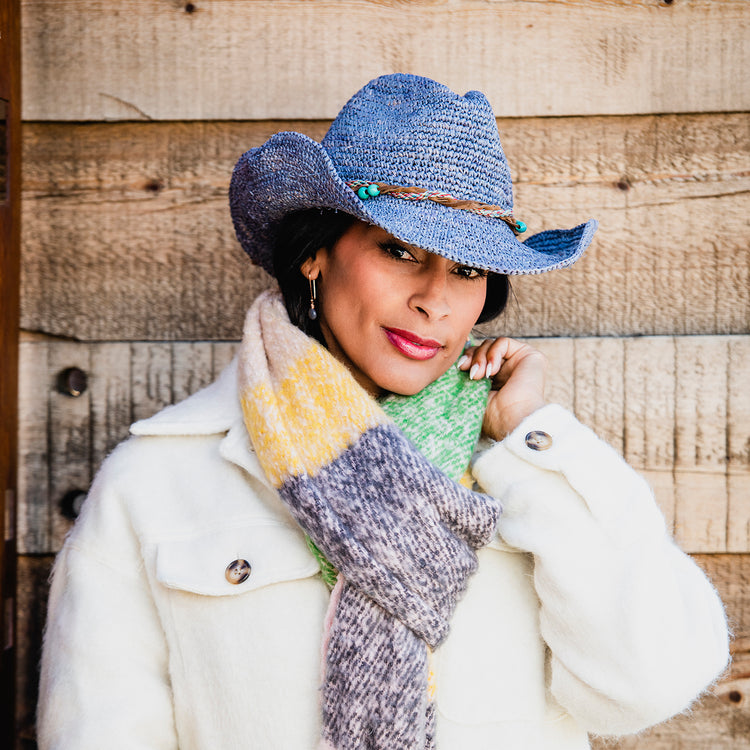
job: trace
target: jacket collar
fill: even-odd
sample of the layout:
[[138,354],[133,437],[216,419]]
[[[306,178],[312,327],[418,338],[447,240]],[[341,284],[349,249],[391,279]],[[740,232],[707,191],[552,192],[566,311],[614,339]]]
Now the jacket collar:
[[238,465],[266,486],[272,488],[259,462],[245,427],[238,391],[238,365],[236,356],[214,382],[181,402],[168,406],[153,416],[136,422],[130,428],[131,435],[140,436],[193,436],[226,434],[219,446],[220,456]]

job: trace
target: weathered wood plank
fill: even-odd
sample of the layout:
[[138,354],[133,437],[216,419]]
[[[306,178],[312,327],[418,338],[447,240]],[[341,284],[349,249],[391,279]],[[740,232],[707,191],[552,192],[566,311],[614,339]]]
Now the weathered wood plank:
[[746,347],[737,346],[733,340],[729,345],[727,417],[728,495],[728,516],[727,545],[728,551],[750,548],[750,475],[747,471],[747,467],[750,463],[750,390],[748,386],[750,371],[750,352]]
[[54,549],[58,549],[71,526],[71,519],[62,514],[60,504],[69,493],[87,492],[93,475],[91,461],[91,392],[88,388],[77,396],[72,396],[62,390],[57,376],[67,369],[76,367],[87,373],[91,373],[91,347],[83,343],[62,341],[50,345],[48,353],[50,370],[46,373],[49,390],[49,496],[53,503],[50,509],[50,535]]
[[[730,681],[750,679],[750,555],[701,555],[695,556],[721,595],[726,607],[727,614],[733,637],[731,646],[732,662],[727,678]],[[740,694],[746,708],[750,709],[750,693],[746,689]],[[722,692],[723,697],[728,698],[732,704],[741,703]],[[750,732],[745,736],[750,743]]]
[[[613,445],[651,482],[668,524],[683,547],[692,552],[750,552],[748,521],[750,514],[750,457],[746,449],[747,401],[743,391],[750,354],[750,336],[717,336],[531,340],[549,357],[549,398],[569,407]],[[60,495],[77,487],[87,489],[87,479],[134,419],[144,418],[205,385],[227,364],[236,348],[236,342],[118,343],[73,344],[36,337],[23,341],[21,349],[22,414],[18,547],[24,553],[48,553],[56,550],[69,523],[59,515]],[[88,400],[65,397],[49,389],[62,365],[89,368]],[[728,463],[725,445],[737,445]]]
[[575,356],[575,369],[574,382],[576,393],[574,411],[580,420],[591,427],[600,437],[610,443],[618,452],[623,453],[624,430],[624,348],[622,340],[611,338],[572,339]]
[[211,383],[214,379],[213,370],[213,354],[211,342],[187,342],[181,345],[173,347],[172,360],[173,383],[172,392],[172,400],[176,402],[182,400],[191,394]]
[[429,75],[460,91],[479,89],[487,92],[497,111],[509,116],[579,115],[665,112],[738,111],[750,109],[750,89],[738,71],[750,69],[750,7],[742,0],[694,0],[668,3],[657,0],[575,0],[537,1],[423,0],[416,2],[351,0],[344,4],[332,0],[202,1],[188,4],[178,1],[23,0],[24,120],[134,120],[309,118],[330,118],[363,83],[381,73],[403,71]]
[[[675,481],[676,485],[675,534],[680,543],[693,551],[714,551],[726,549],[727,513],[726,463],[728,342],[721,337],[706,337],[699,339],[678,339],[676,345],[676,413],[681,417],[675,424]],[[679,491],[681,487],[690,488],[690,491]]]
[[132,421],[132,388],[130,347],[121,344],[105,342],[91,348],[91,395],[90,399],[91,421],[91,462],[93,467],[98,467],[111,450],[128,435],[128,426]]
[[39,340],[32,342],[21,341],[19,348],[19,396],[18,477],[17,536],[19,553],[29,550],[46,550],[49,546],[50,513],[54,504],[50,501],[49,476],[51,457],[49,439],[49,348],[46,341]]
[[180,344],[158,344],[134,343],[130,345],[132,382],[132,402],[131,413],[134,421],[148,417],[170,404],[174,402],[173,389],[172,353],[174,348],[179,348]]
[[[517,300],[491,330],[529,336],[744,333],[750,331],[750,119],[745,115],[685,115],[681,116],[500,120],[499,125],[516,179],[517,212],[535,232],[597,216],[602,224],[591,250],[571,270],[513,280]],[[270,283],[266,274],[251,267],[235,241],[225,193],[237,155],[282,128],[298,129],[320,139],[326,123],[172,123],[89,125],[25,125],[25,145],[22,325],[27,329],[90,340],[231,339],[239,337],[245,309],[254,296]]]
[[674,463],[675,381],[675,338],[666,337],[652,339],[647,347],[637,339],[627,339],[624,343],[624,369],[623,376],[626,382],[624,456],[632,465],[637,466],[650,483],[670,528],[674,527],[675,502],[673,472]]
[[214,342],[212,346],[212,356],[213,378],[217,378],[223,370],[232,360],[237,350],[238,346],[238,342]]
[[35,715],[38,696],[39,666],[44,626],[46,619],[49,579],[53,562],[53,556],[31,556],[19,555],[17,559],[17,630],[18,636],[16,662],[16,703],[15,710],[17,734],[14,750],[29,750],[36,747]]
[[[576,388],[576,373],[575,350],[569,339],[546,339],[544,343],[543,351],[547,359],[547,375],[546,398],[551,402],[558,403],[571,411],[575,408]],[[540,343],[536,339],[531,342],[535,346]]]

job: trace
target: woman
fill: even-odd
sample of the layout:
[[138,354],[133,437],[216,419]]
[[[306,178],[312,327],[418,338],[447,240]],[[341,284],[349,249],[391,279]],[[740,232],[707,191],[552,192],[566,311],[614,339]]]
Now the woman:
[[513,215],[510,177],[489,104],[478,91],[459,97],[432,80],[396,74],[371,81],[346,104],[320,145],[297,133],[281,133],[239,159],[229,199],[239,240],[252,259],[278,278],[281,291],[261,294],[248,313],[238,358],[213,386],[131,428],[134,437],[108,457],[55,566],[40,689],[39,744],[44,748],[410,748],[587,749],[589,733],[612,735],[634,732],[684,710],[721,673],[727,662],[727,628],[720,600],[700,570],[671,541],[648,487],[614,452],[559,406],[543,404],[544,362],[539,352],[507,338],[466,346],[473,326],[501,312],[509,292],[507,276],[569,266],[586,250],[596,222],[516,240],[526,229]]

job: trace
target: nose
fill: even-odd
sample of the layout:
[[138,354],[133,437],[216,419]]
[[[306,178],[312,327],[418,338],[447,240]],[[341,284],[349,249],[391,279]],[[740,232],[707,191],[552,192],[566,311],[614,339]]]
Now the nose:
[[415,280],[415,287],[412,292],[410,303],[411,308],[415,310],[427,318],[437,320],[445,317],[450,314],[451,308],[448,298],[447,278],[443,268],[427,267],[422,272]]

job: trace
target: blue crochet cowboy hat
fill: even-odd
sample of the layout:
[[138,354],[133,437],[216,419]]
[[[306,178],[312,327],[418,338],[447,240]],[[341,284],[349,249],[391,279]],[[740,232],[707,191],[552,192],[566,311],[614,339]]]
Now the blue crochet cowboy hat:
[[572,265],[588,246],[598,225],[594,219],[568,230],[549,230],[518,240],[527,227],[514,217],[511,176],[499,138],[495,117],[486,96],[475,90],[461,96],[427,77],[393,73],[374,79],[353,96],[338,115],[320,144],[298,132],[279,132],[264,144],[245,153],[234,168],[229,191],[231,212],[238,239],[253,261],[273,275],[272,256],[275,225],[287,213],[316,207],[342,210],[365,222],[379,226],[403,241],[469,266],[503,274],[533,274]]

